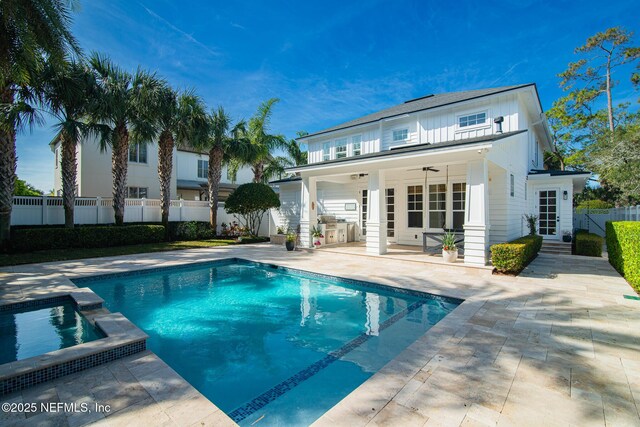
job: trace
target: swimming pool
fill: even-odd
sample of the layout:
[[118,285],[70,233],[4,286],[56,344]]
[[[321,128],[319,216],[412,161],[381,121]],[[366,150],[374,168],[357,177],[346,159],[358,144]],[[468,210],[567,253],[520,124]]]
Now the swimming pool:
[[106,336],[89,323],[76,309],[71,301],[40,304],[26,308],[4,311],[0,312],[0,364],[21,360],[53,351],[96,340]]
[[315,274],[236,259],[183,267],[121,274],[76,280],[78,286],[88,287],[104,299],[106,307],[113,312],[119,311],[149,335],[147,346],[240,425],[250,425],[261,418],[259,425],[308,425],[341,400],[461,303],[459,300]]

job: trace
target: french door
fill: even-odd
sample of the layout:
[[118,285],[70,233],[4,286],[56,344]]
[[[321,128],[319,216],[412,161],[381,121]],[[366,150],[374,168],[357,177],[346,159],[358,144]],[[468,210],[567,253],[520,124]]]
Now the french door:
[[360,240],[366,240],[366,223],[367,219],[368,201],[368,189],[363,189],[361,193],[362,197],[361,196],[360,227],[361,231],[360,236]]
[[397,240],[395,226],[395,188],[387,188],[385,191],[386,203],[387,237],[387,241],[395,243]]
[[558,207],[558,197],[559,191],[556,189],[540,189],[538,197],[538,232],[544,239],[551,240],[558,239],[558,228],[560,217]]

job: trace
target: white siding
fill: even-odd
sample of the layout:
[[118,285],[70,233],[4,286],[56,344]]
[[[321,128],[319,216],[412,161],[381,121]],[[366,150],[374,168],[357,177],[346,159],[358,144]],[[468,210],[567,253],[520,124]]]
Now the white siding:
[[[294,183],[281,184],[279,188],[279,194],[281,205],[279,209],[272,212],[272,217],[276,227],[281,227],[295,231],[300,222],[301,206],[301,182],[292,182]],[[271,231],[275,234],[275,229]]]
[[[359,203],[358,191],[355,183],[343,184],[328,182],[319,182],[317,187],[318,203],[318,215],[334,215],[338,218],[344,219],[348,222],[358,222]],[[345,210],[345,203],[356,203],[356,211],[349,211]]]

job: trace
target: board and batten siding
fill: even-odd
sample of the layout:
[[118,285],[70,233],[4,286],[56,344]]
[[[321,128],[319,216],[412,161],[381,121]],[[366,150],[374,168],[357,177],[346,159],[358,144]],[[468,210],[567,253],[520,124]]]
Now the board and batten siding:
[[338,139],[347,138],[348,156],[352,156],[352,138],[357,135],[361,135],[361,154],[366,154],[380,151],[378,133],[378,125],[354,129],[348,129],[342,132],[333,133],[328,136],[315,138],[308,142],[308,164],[317,163],[323,161],[323,145],[328,142],[331,146],[331,159],[335,159],[335,141]]

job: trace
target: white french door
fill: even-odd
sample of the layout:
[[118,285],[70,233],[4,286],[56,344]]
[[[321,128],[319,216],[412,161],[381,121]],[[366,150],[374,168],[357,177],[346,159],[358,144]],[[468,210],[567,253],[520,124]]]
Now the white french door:
[[559,238],[558,228],[560,217],[558,200],[559,190],[557,189],[540,189],[538,193],[538,232],[543,238],[549,240],[554,240]]
[[388,188],[385,190],[386,202],[387,238],[387,242],[395,243],[397,241],[395,225],[395,188]]

